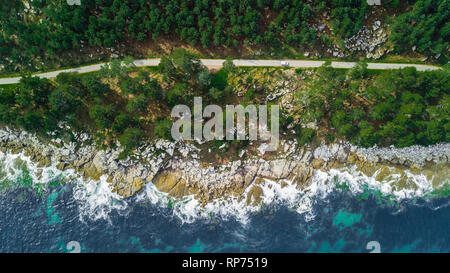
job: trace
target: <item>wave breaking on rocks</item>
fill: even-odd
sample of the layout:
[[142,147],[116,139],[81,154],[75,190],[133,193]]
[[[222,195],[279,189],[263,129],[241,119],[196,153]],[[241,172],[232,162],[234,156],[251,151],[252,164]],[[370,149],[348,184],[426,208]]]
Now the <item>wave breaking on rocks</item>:
[[[82,210],[96,218],[105,218],[113,205],[119,210],[125,211],[127,197],[136,196],[138,200],[149,200],[153,203],[171,207],[175,215],[187,222],[213,214],[225,217],[232,215],[244,222],[248,213],[275,202],[283,203],[308,217],[314,217],[311,208],[315,198],[323,197],[338,188],[344,188],[354,193],[361,193],[368,189],[399,199],[425,196],[448,186],[450,178],[449,168],[450,144],[446,143],[426,147],[414,146],[403,148],[360,148],[345,142],[324,145],[299,147],[296,141],[282,141],[278,152],[265,157],[258,155],[222,163],[205,162],[201,160],[201,150],[193,143],[172,142],[159,140],[141,145],[133,158],[118,160],[122,148],[101,150],[92,144],[86,144],[90,138],[85,134],[75,134],[75,142],[65,142],[59,139],[42,139],[31,133],[4,128],[0,130],[0,147],[3,163],[20,158],[32,166],[33,181],[44,183],[56,174],[84,181],[77,188],[77,199],[86,201]],[[98,196],[87,193],[100,192]],[[50,169],[53,176],[46,175]]]

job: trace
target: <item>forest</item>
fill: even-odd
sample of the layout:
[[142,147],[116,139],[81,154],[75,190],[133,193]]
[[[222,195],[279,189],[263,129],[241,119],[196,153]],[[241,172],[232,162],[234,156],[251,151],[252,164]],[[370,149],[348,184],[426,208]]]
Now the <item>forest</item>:
[[[0,123],[44,134],[61,131],[58,126],[63,121],[74,130],[88,131],[100,147],[114,146],[117,140],[124,148],[123,157],[129,155],[139,144],[142,139],[162,138],[171,140],[170,130],[172,125],[170,110],[176,104],[192,105],[193,96],[202,96],[205,103],[218,105],[255,103],[255,90],[250,76],[245,94],[239,99],[233,92],[233,86],[229,85],[227,79],[232,72],[240,77],[249,72],[244,68],[235,67],[232,60],[227,60],[221,70],[213,73],[201,65],[199,59],[185,49],[178,49],[163,59],[157,68],[134,68],[131,59],[115,60],[110,64],[103,66],[99,72],[85,74],[61,73],[54,80],[42,79],[35,77],[23,77],[19,84],[0,88]],[[419,72],[412,68],[375,72],[367,70],[367,64],[361,62],[349,70],[332,69],[328,63],[316,70],[306,89],[298,90],[296,104],[300,112],[300,121],[282,113],[280,127],[287,132],[287,125],[296,121],[295,136],[301,145],[317,138],[332,142],[338,139],[344,139],[363,147],[395,145],[399,148],[416,144],[427,145],[450,141],[450,70],[448,66],[440,70]],[[311,122],[317,123],[319,130],[308,129],[305,125]],[[233,143],[237,148],[248,143]]]
[[396,17],[390,27],[391,33],[390,39],[395,45],[396,52],[400,53],[415,47],[417,51],[424,53],[433,54],[439,56],[444,54],[448,55],[448,51],[450,36],[450,1],[446,0],[423,0],[421,1],[416,1],[410,10]]
[[170,119],[170,106],[181,103],[192,104],[192,97],[199,94],[212,103],[218,103],[223,96],[231,90],[226,85],[226,72],[236,69],[231,60],[226,61],[220,73],[213,74],[207,69],[201,66],[199,60],[185,49],[177,49],[171,55],[163,58],[157,70],[156,74],[161,77],[164,84],[164,88],[157,79],[150,76],[150,71],[133,67],[131,57],[121,60],[117,59],[102,68],[99,72],[86,74],[68,73],[61,73],[53,80],[43,79],[36,77],[25,76],[21,79],[19,84],[0,88],[0,123],[19,127],[41,134],[61,131],[57,124],[64,122],[76,130],[87,131],[94,135],[97,144],[104,147],[114,145],[117,139],[125,149],[123,156],[128,154],[139,142],[142,137],[150,138],[154,137],[170,139],[170,131],[172,123]]
[[[450,141],[450,67],[446,66],[445,69],[425,72],[418,72],[413,68],[408,68],[384,71],[377,75],[370,75],[366,63],[358,63],[354,68],[344,72],[325,65],[319,69],[307,92],[299,94],[298,102],[304,109],[302,115],[303,123],[311,122],[317,122],[321,128],[326,128],[324,137],[331,142],[338,138],[343,138],[358,146],[370,147],[374,145],[404,147],[416,144],[427,146],[433,144]],[[310,141],[315,132],[304,128],[300,133],[299,139],[303,142]]]
[[[45,68],[52,64],[56,66],[66,65],[78,55],[90,55],[110,49],[130,48],[137,42],[151,41],[157,44],[160,37],[174,38],[196,47],[211,49],[225,47],[231,48],[258,47],[272,52],[285,45],[297,48],[328,47],[353,35],[361,28],[370,9],[365,0],[315,0],[309,1],[287,0],[247,0],[243,1],[223,0],[197,0],[193,1],[179,0],[155,0],[151,1],[137,0],[82,0],[80,5],[68,5],[66,1],[52,0],[34,0],[26,4],[20,0],[0,0],[0,22],[2,35],[0,35],[0,60],[3,70],[7,72],[22,72]],[[400,8],[405,12],[393,19],[390,39],[396,46],[396,51],[400,53],[410,50],[412,46],[417,45],[417,51],[427,55],[448,55],[449,26],[449,0],[422,0],[420,1],[387,1],[390,8]],[[317,23],[323,16],[324,12],[328,12],[331,33],[319,34],[313,23]]]

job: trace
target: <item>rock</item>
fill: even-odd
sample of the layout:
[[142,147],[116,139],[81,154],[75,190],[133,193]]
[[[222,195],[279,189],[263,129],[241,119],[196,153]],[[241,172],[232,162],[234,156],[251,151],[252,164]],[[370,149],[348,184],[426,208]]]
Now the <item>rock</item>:
[[265,162],[261,164],[258,171],[258,175],[264,177],[272,177],[272,169],[271,165],[267,162]]
[[328,160],[331,156],[330,150],[329,150],[327,146],[322,145],[315,149],[314,154],[314,158],[319,158],[325,161],[329,161]]
[[314,158],[316,159],[313,159],[310,165],[312,168],[316,169],[320,169],[324,166],[325,162],[323,159],[319,158]]
[[61,162],[57,164],[56,167],[57,169],[62,171],[62,169],[63,171],[66,165],[66,163],[65,162]]
[[350,164],[353,164],[357,162],[358,158],[355,154],[350,154],[347,158],[346,162]]
[[95,167],[100,171],[104,170],[106,167],[104,163],[103,157],[104,155],[104,151],[98,151],[94,158],[92,162]]
[[127,177],[130,177],[132,179],[136,177],[140,177],[142,174],[142,170],[143,172],[142,168],[135,167],[131,167],[133,168],[128,169],[128,172]]
[[310,163],[313,157],[313,154],[309,151],[305,151],[301,160],[303,162]]
[[48,157],[42,157],[38,162],[37,167],[39,168],[43,167],[47,167],[51,165],[51,159]]
[[376,177],[374,178],[378,181],[383,181],[387,176],[391,174],[391,171],[389,167],[385,166],[380,169]]
[[176,184],[169,192],[168,191],[169,195],[175,198],[182,198],[180,197],[186,196],[190,194],[190,192],[186,185],[186,181],[184,179],[180,179]]
[[144,188],[145,182],[139,177],[135,177],[132,183],[131,184],[131,194],[133,195],[139,192]]
[[284,178],[283,175],[283,171],[287,163],[285,159],[278,159],[280,160],[275,160],[270,163],[272,168],[272,177],[277,179]]
[[160,174],[156,177],[155,178],[153,182],[156,188],[160,191],[165,192],[170,194],[171,191],[177,184],[181,179],[181,175],[177,172],[165,171],[161,174]]
[[252,167],[246,174],[244,178],[244,182],[246,186],[250,185],[253,181],[255,177],[257,172],[257,168],[256,167]]
[[86,165],[83,169],[87,177],[88,177],[94,180],[99,180],[102,174],[102,172],[98,170],[98,169],[92,162],[87,164]]
[[256,206],[256,205],[260,204],[262,200],[261,196],[263,195],[263,191],[261,187],[259,186],[254,185],[249,191],[247,194],[246,203],[248,205]]
[[[39,168],[52,164],[51,154],[58,169],[63,170],[73,167],[86,178],[98,180],[102,174],[107,174],[107,180],[113,191],[124,197],[132,196],[144,189],[146,182],[152,181],[157,189],[176,198],[191,194],[203,204],[217,198],[222,198],[233,195],[239,200],[255,205],[261,202],[262,190],[267,178],[271,180],[288,179],[299,188],[306,187],[317,169],[325,171],[331,168],[340,168],[355,164],[360,171],[372,176],[376,171],[381,170],[378,175],[383,176],[383,172],[388,172],[382,167],[392,167],[396,163],[422,170],[424,165],[433,166],[445,164],[438,168],[444,170],[450,156],[450,144],[439,144],[428,147],[413,146],[406,148],[359,148],[348,143],[339,142],[331,145],[310,146],[306,145],[298,148],[295,140],[282,141],[280,149],[263,157],[254,155],[250,147],[246,156],[241,159],[217,165],[210,162],[202,162],[186,155],[199,152],[198,148],[183,144],[179,147],[172,143],[163,141],[156,145],[143,146],[139,153],[143,161],[116,159],[120,151],[116,150],[99,151],[93,146],[77,147],[76,157],[73,143],[63,143],[63,149],[51,145],[43,146],[28,139],[33,135],[22,133],[14,135],[0,130],[0,139],[3,139],[1,150],[15,149],[19,152],[23,151],[36,161]],[[166,152],[155,154],[155,151],[166,151],[170,148],[177,151],[170,159]],[[405,178],[398,187],[411,187]],[[290,184],[284,180],[279,182],[283,188]],[[178,157],[183,150],[187,157]],[[287,82],[282,90],[289,89]]]

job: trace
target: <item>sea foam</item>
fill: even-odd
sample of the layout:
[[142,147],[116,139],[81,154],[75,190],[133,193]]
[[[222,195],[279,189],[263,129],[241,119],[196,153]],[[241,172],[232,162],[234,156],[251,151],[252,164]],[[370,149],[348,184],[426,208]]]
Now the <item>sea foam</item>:
[[[258,185],[262,190],[261,202],[255,206],[247,204],[246,198],[229,197],[221,199],[215,199],[203,206],[192,196],[187,196],[181,199],[175,199],[157,190],[153,183],[148,184],[145,191],[139,195],[138,200],[148,200],[157,205],[171,208],[174,215],[186,223],[191,223],[196,220],[217,217],[224,219],[234,218],[244,224],[248,223],[250,215],[268,206],[284,205],[304,216],[307,221],[313,220],[315,216],[314,205],[318,200],[327,198],[333,191],[343,190],[341,186],[345,185],[345,190],[356,196],[368,191],[378,192],[394,201],[398,201],[420,197],[424,197],[433,190],[431,181],[424,174],[413,174],[409,171],[405,171],[408,181],[413,187],[397,189],[395,185],[403,178],[396,174],[388,175],[384,181],[376,181],[377,172],[371,176],[366,175],[355,167],[334,169],[325,172],[317,169],[310,182],[306,187],[300,188],[293,182],[285,179],[278,181],[266,179]],[[242,195],[246,197],[252,186],[249,186]]]
[[[13,154],[0,152],[0,163],[3,174],[1,180],[15,181],[27,170],[34,186],[38,184],[44,185],[56,180],[66,180],[73,184],[73,196],[79,206],[79,216],[81,220],[108,220],[111,213],[115,212],[122,215],[128,212],[129,203],[133,201],[141,202],[148,201],[156,206],[170,209],[175,217],[179,218],[184,223],[191,223],[197,220],[218,217],[222,219],[235,219],[244,224],[248,223],[249,216],[268,206],[284,205],[296,211],[308,220],[315,219],[314,205],[317,200],[326,198],[334,191],[343,189],[339,186],[345,185],[345,190],[354,195],[358,195],[368,191],[376,191],[397,201],[419,197],[424,197],[433,190],[432,179],[427,178],[424,174],[414,174],[406,170],[402,176],[395,173],[385,176],[382,181],[377,181],[376,177],[381,170],[376,171],[371,177],[357,170],[356,166],[337,169],[331,169],[326,172],[317,169],[309,182],[306,186],[300,188],[290,180],[285,180],[276,181],[265,179],[259,185],[251,185],[243,192],[243,199],[233,196],[213,200],[205,205],[203,205],[191,195],[176,199],[158,190],[150,181],[144,191],[135,198],[125,199],[112,191],[106,176],[102,176],[99,181],[85,180],[72,169],[61,171],[53,164],[48,167],[40,168],[23,153]],[[262,187],[261,202],[256,205],[248,205],[246,196],[253,186]],[[398,188],[398,182],[403,179],[407,181],[408,187]],[[25,168],[18,166],[18,162],[26,165]]]

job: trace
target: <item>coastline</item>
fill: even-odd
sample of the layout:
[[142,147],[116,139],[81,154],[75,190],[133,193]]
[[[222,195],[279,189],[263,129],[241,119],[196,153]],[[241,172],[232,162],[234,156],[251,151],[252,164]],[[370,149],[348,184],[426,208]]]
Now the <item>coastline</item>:
[[[221,163],[202,162],[198,153],[199,149],[193,144],[176,143],[160,140],[153,143],[145,143],[137,153],[138,159],[117,160],[122,148],[102,150],[92,145],[82,144],[90,138],[86,134],[76,135],[76,142],[65,143],[58,139],[44,143],[35,134],[5,128],[0,130],[0,149],[3,154],[19,154],[30,162],[34,162],[36,169],[36,179],[43,179],[42,169],[51,166],[60,171],[69,171],[74,175],[95,181],[103,179],[107,182],[112,192],[123,198],[127,198],[138,195],[152,187],[172,198],[181,199],[190,196],[201,206],[205,207],[218,200],[234,199],[247,205],[257,207],[263,202],[268,189],[277,186],[280,190],[291,187],[302,192],[312,186],[315,179],[326,176],[325,182],[338,175],[364,177],[372,187],[377,188],[383,193],[393,195],[400,199],[423,196],[448,185],[450,176],[449,171],[450,143],[438,144],[429,147],[413,146],[406,148],[360,148],[344,142],[327,145],[298,147],[296,141],[282,141],[278,152],[266,159],[249,156],[245,159]],[[349,183],[344,187],[357,187]]]

